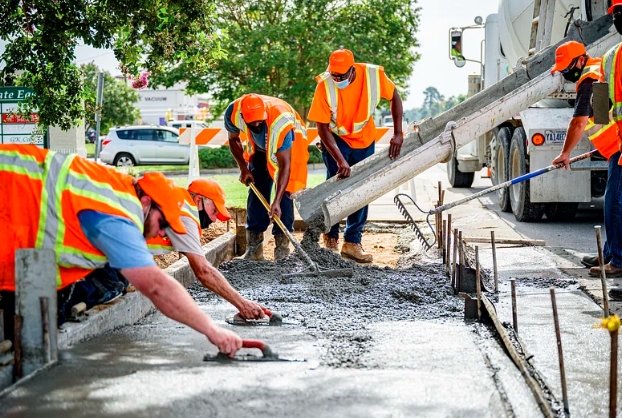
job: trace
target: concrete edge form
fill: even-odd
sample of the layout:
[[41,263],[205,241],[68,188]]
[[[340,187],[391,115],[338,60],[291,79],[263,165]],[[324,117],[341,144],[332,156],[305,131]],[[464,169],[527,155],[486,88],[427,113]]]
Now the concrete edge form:
[[[92,338],[108,331],[124,326],[133,324],[154,310],[152,303],[139,292],[131,292],[120,298],[105,309],[99,311],[96,307],[88,311],[88,319],[80,323],[65,323],[60,328],[58,338],[59,349],[65,349],[81,341]],[[203,246],[207,260],[213,265],[217,266],[233,257],[234,249],[235,235],[228,232]],[[194,281],[195,277],[186,258],[183,258],[168,267],[165,271],[186,287],[190,286]]]

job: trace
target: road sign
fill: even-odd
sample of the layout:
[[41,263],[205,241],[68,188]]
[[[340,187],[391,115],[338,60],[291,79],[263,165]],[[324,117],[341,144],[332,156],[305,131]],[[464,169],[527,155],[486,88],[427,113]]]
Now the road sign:
[[0,87],[0,144],[34,144],[46,148],[48,147],[48,134],[38,125],[39,117],[37,113],[32,113],[29,115],[23,115],[19,113],[19,104],[34,94],[31,89],[23,87]]

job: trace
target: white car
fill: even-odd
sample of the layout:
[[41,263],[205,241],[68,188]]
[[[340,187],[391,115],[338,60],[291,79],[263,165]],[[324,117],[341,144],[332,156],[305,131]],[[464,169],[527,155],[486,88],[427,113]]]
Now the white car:
[[151,164],[189,164],[189,146],[180,144],[178,140],[179,135],[177,129],[163,126],[151,126],[141,125],[139,126],[128,126],[112,128],[102,142],[102,148],[100,156],[102,162],[118,166],[129,166]]

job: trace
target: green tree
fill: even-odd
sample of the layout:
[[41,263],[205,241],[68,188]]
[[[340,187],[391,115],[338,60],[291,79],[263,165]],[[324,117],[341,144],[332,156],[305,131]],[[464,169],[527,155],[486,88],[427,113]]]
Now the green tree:
[[96,1],[72,0],[5,0],[0,10],[0,39],[8,42],[0,58],[4,65],[0,74],[0,85],[19,84],[33,88],[35,94],[27,105],[38,110],[42,124],[68,128],[86,115],[82,103],[85,91],[80,71],[74,63],[75,48],[78,42],[100,48],[113,48],[126,73],[135,76],[142,70],[147,70],[154,76],[170,71],[182,63],[204,73],[208,71],[213,60],[221,57],[220,35],[215,32],[215,0],[118,0]]
[[[108,72],[104,72],[104,99],[100,127],[101,133],[106,133],[113,126],[118,125],[131,124],[137,121],[140,117],[140,113],[138,109],[135,105],[139,98],[138,93],[123,82],[111,76]],[[94,115],[96,107],[96,96],[97,76],[100,70],[95,64],[91,63],[80,66],[84,81],[84,101],[87,114],[86,123],[87,129],[95,127]]]
[[222,44],[228,55],[215,60],[214,68],[209,71],[183,64],[157,82],[169,86],[185,75],[189,80],[188,90],[199,93],[209,92],[218,103],[213,113],[217,114],[232,100],[245,93],[253,92],[275,96],[285,99],[304,117],[310,104],[316,84],[313,77],[326,70],[328,57],[332,50],[343,47],[353,50],[357,61],[383,65],[387,73],[403,91],[414,64],[419,57],[415,50],[418,45],[415,36],[419,21],[419,11],[414,0],[351,0],[345,1],[323,0],[242,0],[235,2],[221,2],[218,7],[218,31],[227,35]]

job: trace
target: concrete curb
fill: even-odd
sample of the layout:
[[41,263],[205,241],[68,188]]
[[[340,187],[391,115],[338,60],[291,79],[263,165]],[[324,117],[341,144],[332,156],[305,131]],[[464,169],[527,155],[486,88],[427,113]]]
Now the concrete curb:
[[[77,343],[120,327],[133,324],[151,312],[155,310],[151,302],[139,292],[132,292],[118,299],[105,309],[101,310],[94,308],[88,311],[88,319],[80,323],[65,323],[60,328],[58,338],[59,349],[65,349]],[[216,267],[223,262],[232,258],[234,253],[235,235],[228,232],[203,246],[207,260]],[[195,281],[195,277],[186,258],[183,258],[173,264],[166,269],[166,273],[178,280],[184,287],[188,287]]]

